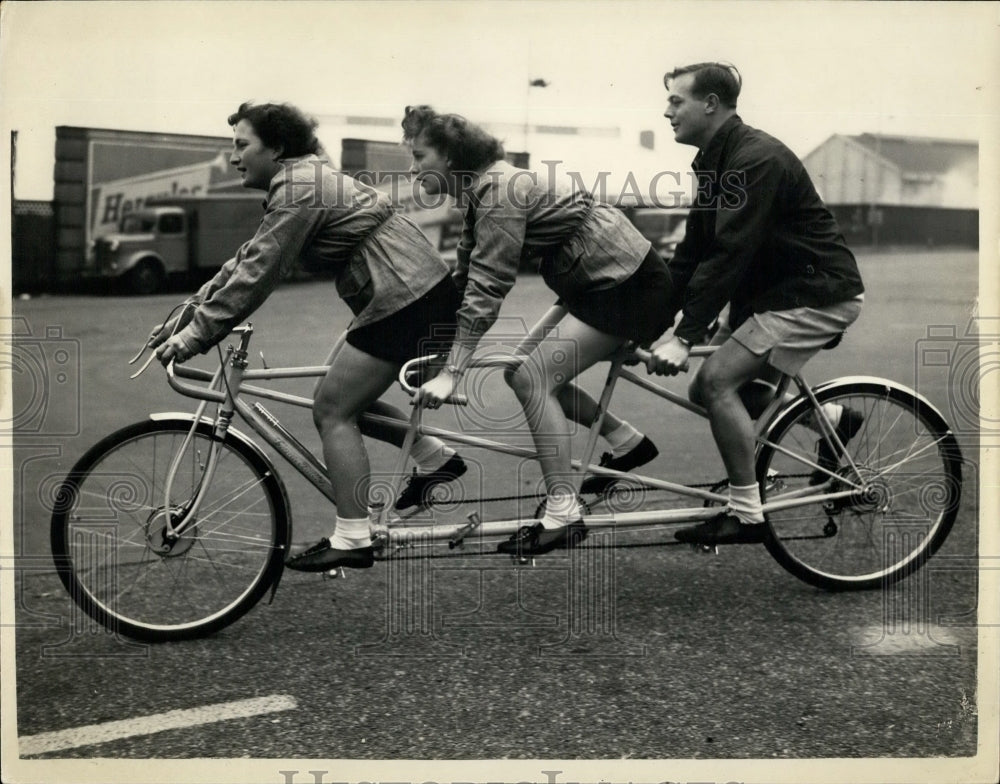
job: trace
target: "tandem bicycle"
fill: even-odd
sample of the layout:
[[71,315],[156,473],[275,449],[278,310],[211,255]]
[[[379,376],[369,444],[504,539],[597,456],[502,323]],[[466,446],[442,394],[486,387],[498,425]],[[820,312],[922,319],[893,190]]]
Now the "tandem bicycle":
[[[292,542],[292,501],[273,459],[233,421],[236,417],[333,504],[337,503],[323,463],[261,403],[261,399],[311,409],[312,399],[261,385],[281,379],[323,377],[328,367],[250,368],[248,360],[253,328],[249,323],[232,331],[238,342],[219,352],[215,370],[170,364],[166,372],[171,389],[200,402],[193,413],[159,412],[106,436],[83,455],[57,489],[51,523],[51,547],[59,578],[79,607],[104,627],[142,641],[172,641],[208,635],[238,620],[270,592],[273,601]],[[862,376],[842,377],[811,387],[800,375],[781,377],[776,396],[756,422],[756,469],[766,521],[765,548],[783,568],[810,585],[833,591],[879,588],[911,575],[941,546],[955,522],[962,491],[961,454],[954,433],[938,410],[922,396],[891,380]],[[649,355],[629,344],[612,356],[586,446],[572,465],[579,475],[602,475],[616,480],[593,500],[582,499],[587,529],[613,533],[610,547],[628,546],[628,536],[708,519],[727,501],[725,482],[688,483],[618,471],[593,463],[599,426],[620,381],[628,382],[646,394],[704,417],[706,412],[649,376],[629,369]],[[407,421],[370,413],[362,415],[406,434],[385,494],[383,510],[374,529],[377,560],[427,557],[427,551],[497,557],[490,546],[534,520],[483,516],[478,498],[464,501],[473,511],[450,521],[436,519],[434,499],[407,517],[393,511],[393,500],[404,480],[410,447],[417,433],[434,435],[451,443],[524,459],[536,457],[530,447],[424,424],[419,405]],[[842,439],[827,414],[831,404],[852,409],[863,417],[857,431]],[[412,395],[434,357],[421,357],[406,364],[398,375],[401,387]],[[476,356],[469,368],[509,368],[524,357]],[[711,355],[714,346],[695,346],[691,359]],[[458,392],[449,403],[469,406],[469,397]],[[678,509],[676,498],[691,499]]]

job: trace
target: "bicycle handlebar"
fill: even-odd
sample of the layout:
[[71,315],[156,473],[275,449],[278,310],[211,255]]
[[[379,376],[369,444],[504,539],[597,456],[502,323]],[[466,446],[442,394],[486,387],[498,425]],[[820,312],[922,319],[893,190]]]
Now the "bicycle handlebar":
[[[417,387],[410,383],[408,377],[419,372],[422,368],[437,360],[441,360],[441,355],[428,355],[410,360],[403,365],[398,376],[398,381],[402,389],[412,397],[417,392]],[[652,351],[638,347],[634,347],[626,361],[633,361],[647,365],[652,356]],[[703,346],[692,347],[689,356],[699,358],[710,356],[716,350],[717,346]],[[454,394],[445,402],[460,405],[468,405],[468,399],[466,395]],[[486,363],[504,364],[504,360],[492,360],[478,361],[474,359],[469,366],[473,367],[482,366]],[[512,368],[516,368],[522,358],[516,357],[510,357],[505,360]]]
[[[689,358],[702,358],[710,356],[717,350],[718,345],[700,345],[691,347],[689,354]],[[629,359],[633,359],[647,366],[647,369],[653,353],[647,349],[636,347],[633,348]],[[687,373],[688,367],[686,363],[682,370]]]
[[222,390],[215,390],[204,387],[199,387],[181,382],[178,378],[182,377],[207,381],[211,381],[213,376],[210,372],[196,368],[184,368],[180,366],[176,366],[174,361],[170,360],[166,368],[168,383],[170,387],[176,391],[189,397],[218,402],[222,402],[227,398]]
[[[398,381],[401,387],[406,393],[412,397],[416,394],[417,388],[410,383],[407,377],[408,375],[419,372],[420,368],[440,359],[440,355],[435,354],[415,358],[408,361],[401,367],[398,377]],[[444,402],[449,404],[467,406],[469,401],[466,395],[454,393],[447,399]]]

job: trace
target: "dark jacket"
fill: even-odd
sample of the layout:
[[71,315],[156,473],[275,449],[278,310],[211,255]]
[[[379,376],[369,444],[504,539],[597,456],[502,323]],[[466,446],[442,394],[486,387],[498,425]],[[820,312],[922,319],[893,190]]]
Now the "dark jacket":
[[692,166],[698,178],[698,192],[694,195],[685,235],[669,265],[676,295],[671,306],[684,312],[674,334],[695,343],[701,341],[710,324],[729,300],[734,310],[755,313],[804,307],[823,307],[853,298],[864,291],[856,261],[844,240],[835,219],[819,197],[802,163],[792,151],[772,136],[746,125],[735,114],[720,127],[704,150],[695,159]]

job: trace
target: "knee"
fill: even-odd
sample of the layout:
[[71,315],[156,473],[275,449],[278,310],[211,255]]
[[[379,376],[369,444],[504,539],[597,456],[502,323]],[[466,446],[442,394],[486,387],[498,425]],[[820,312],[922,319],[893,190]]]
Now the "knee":
[[318,393],[314,399],[312,411],[313,419],[314,424],[317,430],[321,432],[335,425],[343,420],[338,408],[332,399],[327,396]]
[[538,388],[538,379],[534,378],[532,373],[526,365],[523,364],[516,368],[509,368],[504,371],[504,379],[519,400],[522,401],[529,399],[535,394]]
[[325,402],[320,396],[314,398],[312,410],[312,416],[314,425],[318,431],[322,431],[328,418],[328,407]]
[[726,376],[717,372],[713,368],[706,364],[701,369],[692,383],[690,392],[692,401],[703,406],[709,406],[736,390]]

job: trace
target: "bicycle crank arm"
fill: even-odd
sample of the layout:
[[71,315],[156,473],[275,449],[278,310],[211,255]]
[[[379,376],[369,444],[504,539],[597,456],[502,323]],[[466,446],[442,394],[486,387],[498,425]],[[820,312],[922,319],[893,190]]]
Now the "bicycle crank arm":
[[466,537],[481,524],[481,518],[475,511],[468,515],[469,522],[465,525],[461,527],[449,541],[448,545],[450,550],[461,546]]

